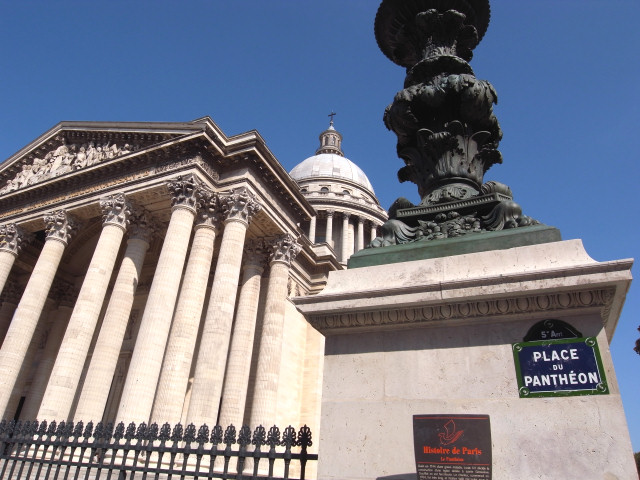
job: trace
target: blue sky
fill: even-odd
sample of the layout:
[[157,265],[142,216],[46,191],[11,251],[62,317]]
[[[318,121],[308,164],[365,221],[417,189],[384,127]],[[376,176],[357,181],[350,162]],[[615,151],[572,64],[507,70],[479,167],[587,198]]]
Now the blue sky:
[[[367,173],[384,208],[400,195],[418,201],[415,186],[396,182],[396,172],[403,164],[395,155],[395,136],[382,125],[382,112],[403,84],[404,71],[381,54],[373,37],[373,22],[378,2],[371,0],[324,0],[320,2],[277,0],[108,1],[0,1],[0,159],[5,159],[62,120],[149,121],[187,121],[208,115],[229,135],[257,128],[287,170],[315,152],[318,134],[328,125],[327,113],[336,110],[335,126],[343,135],[344,153]],[[637,206],[638,179],[640,172],[636,129],[640,124],[639,64],[638,60],[640,4],[637,0],[492,0],[492,21],[471,62],[477,77],[491,81],[500,97],[495,111],[505,135],[500,147],[505,163],[493,167],[484,178],[509,184],[526,214],[560,229],[564,239],[581,238],[591,257],[600,261],[638,257],[639,223],[627,213]],[[611,347],[635,451],[640,450],[640,357],[631,351],[638,333],[640,306],[637,284],[632,286]]]

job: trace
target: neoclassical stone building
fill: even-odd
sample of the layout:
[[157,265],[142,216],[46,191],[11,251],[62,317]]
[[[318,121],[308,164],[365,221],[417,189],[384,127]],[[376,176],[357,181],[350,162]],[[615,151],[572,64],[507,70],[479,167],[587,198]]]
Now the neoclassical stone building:
[[[349,253],[362,247],[385,217],[365,176],[341,178],[340,191],[318,195],[321,212],[337,210],[348,222],[347,230],[325,235],[342,249],[338,259],[321,237],[301,228],[315,225],[314,180],[298,173],[308,160],[295,169],[303,191],[281,166],[256,130],[228,138],[208,116],[188,123],[129,123],[61,122],[8,159],[0,166],[0,336],[4,339],[0,353],[0,409],[4,418],[187,423],[201,424],[302,425],[318,428],[324,340],[287,298],[315,294],[324,288],[328,272],[339,269]],[[331,126],[320,138],[333,134],[338,143],[318,153],[340,156],[340,136]],[[317,181],[323,184],[336,177],[330,175]],[[348,207],[347,196],[356,207]]]
[[345,265],[352,254],[361,250],[376,237],[377,228],[387,220],[387,213],[380,205],[372,186],[365,173],[354,163],[344,156],[342,149],[342,135],[336,131],[331,120],[329,128],[320,134],[320,145],[315,155],[306,159],[291,170],[290,176],[300,184],[301,191],[318,213],[302,224],[303,229],[312,243],[320,243],[325,242],[333,248],[341,263]]

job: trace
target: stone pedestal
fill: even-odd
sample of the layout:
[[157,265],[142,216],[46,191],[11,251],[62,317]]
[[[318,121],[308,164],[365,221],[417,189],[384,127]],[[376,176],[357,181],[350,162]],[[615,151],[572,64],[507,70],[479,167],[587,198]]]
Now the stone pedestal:
[[[318,295],[293,299],[310,322],[326,336],[318,474],[319,479],[416,479],[412,425],[412,415],[489,414],[491,423],[493,479],[534,478],[548,479],[635,478],[636,473],[627,426],[609,350],[609,346],[630,282],[630,260],[597,263],[587,255],[578,239],[461,254],[331,272],[326,289]],[[512,345],[522,341],[531,326],[545,319],[560,319],[581,332],[582,336],[597,338],[609,390],[609,394],[520,399]]]

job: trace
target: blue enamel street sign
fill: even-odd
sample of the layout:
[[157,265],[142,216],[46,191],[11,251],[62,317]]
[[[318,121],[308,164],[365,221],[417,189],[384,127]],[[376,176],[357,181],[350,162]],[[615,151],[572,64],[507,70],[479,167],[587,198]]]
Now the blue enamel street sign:
[[577,338],[570,339],[538,341],[517,343],[513,345],[513,351],[520,398],[531,397],[608,394],[609,392],[598,348],[596,338]]

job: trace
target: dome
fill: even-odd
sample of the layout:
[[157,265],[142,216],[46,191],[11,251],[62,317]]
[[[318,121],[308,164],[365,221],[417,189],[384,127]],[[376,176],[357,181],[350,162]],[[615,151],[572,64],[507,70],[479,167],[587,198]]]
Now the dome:
[[321,153],[306,159],[291,170],[290,175],[293,179],[297,181],[319,178],[332,178],[348,180],[364,188],[373,194],[374,192],[372,185],[364,172],[354,163],[348,159],[340,155],[333,153]]

